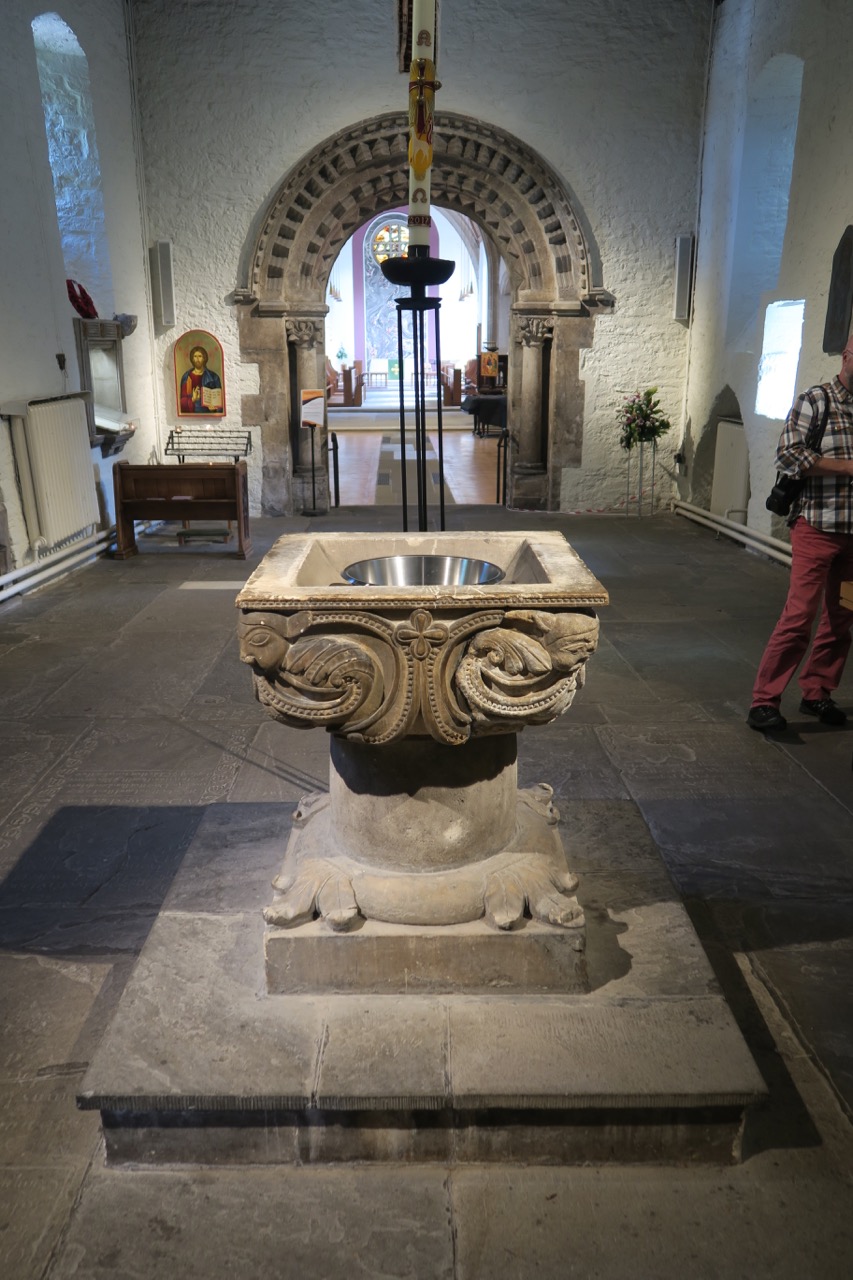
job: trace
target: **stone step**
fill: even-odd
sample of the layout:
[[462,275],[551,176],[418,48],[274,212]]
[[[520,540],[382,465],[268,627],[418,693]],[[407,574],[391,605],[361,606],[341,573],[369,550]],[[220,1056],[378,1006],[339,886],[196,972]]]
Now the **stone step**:
[[101,1111],[109,1163],[290,1163],[356,1160],[583,1162],[590,1160],[736,1160],[745,1112],[765,1097],[766,1088],[667,876],[646,858],[643,875],[591,873],[577,891],[587,915],[590,994],[506,995],[268,995],[265,989],[262,912],[279,860],[290,808],[274,806],[232,806],[213,806],[202,823],[125,989],[116,1014],[81,1086],[78,1106]]

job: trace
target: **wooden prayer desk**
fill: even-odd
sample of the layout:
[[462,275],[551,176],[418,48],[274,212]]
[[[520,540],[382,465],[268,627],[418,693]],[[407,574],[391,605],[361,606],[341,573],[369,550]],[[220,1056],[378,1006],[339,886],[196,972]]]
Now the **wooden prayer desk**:
[[191,463],[172,465],[134,465],[122,460],[113,468],[116,520],[116,541],[115,558],[124,559],[138,553],[134,528],[135,520],[234,520],[237,528],[239,558],[244,559],[251,553],[251,539],[249,530],[247,468],[244,459],[233,463]]

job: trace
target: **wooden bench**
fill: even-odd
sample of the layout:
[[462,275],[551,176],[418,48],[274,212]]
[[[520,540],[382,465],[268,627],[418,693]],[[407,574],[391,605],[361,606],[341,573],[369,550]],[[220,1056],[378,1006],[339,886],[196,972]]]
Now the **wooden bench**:
[[363,397],[365,377],[360,367],[360,361],[351,368],[345,365],[342,370],[343,392],[343,406],[348,407],[360,407],[363,401]]
[[249,525],[247,467],[244,460],[233,463],[189,463],[174,465],[134,465],[122,460],[113,467],[116,520],[116,541],[115,558],[124,559],[138,553],[134,527],[135,520],[211,520],[236,521],[238,542],[237,556],[243,560],[252,552]]
[[443,389],[443,405],[450,407],[460,407],[462,398],[462,370],[451,364],[442,364],[441,377]]

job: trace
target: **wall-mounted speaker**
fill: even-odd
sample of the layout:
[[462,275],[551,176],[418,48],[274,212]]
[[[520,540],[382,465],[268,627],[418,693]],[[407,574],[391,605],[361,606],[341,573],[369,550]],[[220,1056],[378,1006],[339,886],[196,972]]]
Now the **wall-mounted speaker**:
[[673,319],[685,321],[690,320],[693,264],[693,237],[689,235],[680,235],[675,237],[675,273]]
[[172,327],[176,324],[172,256],[172,245],[169,240],[155,241],[149,251],[153,303],[155,323],[163,327]]

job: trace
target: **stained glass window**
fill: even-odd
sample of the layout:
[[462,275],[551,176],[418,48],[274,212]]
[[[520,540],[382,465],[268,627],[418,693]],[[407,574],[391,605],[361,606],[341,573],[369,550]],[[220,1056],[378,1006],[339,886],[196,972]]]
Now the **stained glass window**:
[[408,227],[405,221],[396,219],[390,219],[378,227],[373,236],[371,248],[374,259],[378,264],[391,257],[401,257],[407,255],[409,238],[408,233]]
[[[397,314],[393,302],[398,298],[410,295],[410,288],[404,285],[394,286],[382,275],[380,264],[389,258],[406,255],[408,247],[408,229],[405,217],[393,212],[374,220],[367,228],[364,243],[365,356],[368,361],[375,359],[395,359],[397,355]],[[411,311],[403,311],[402,318],[404,353],[407,359],[412,357],[411,326]]]

